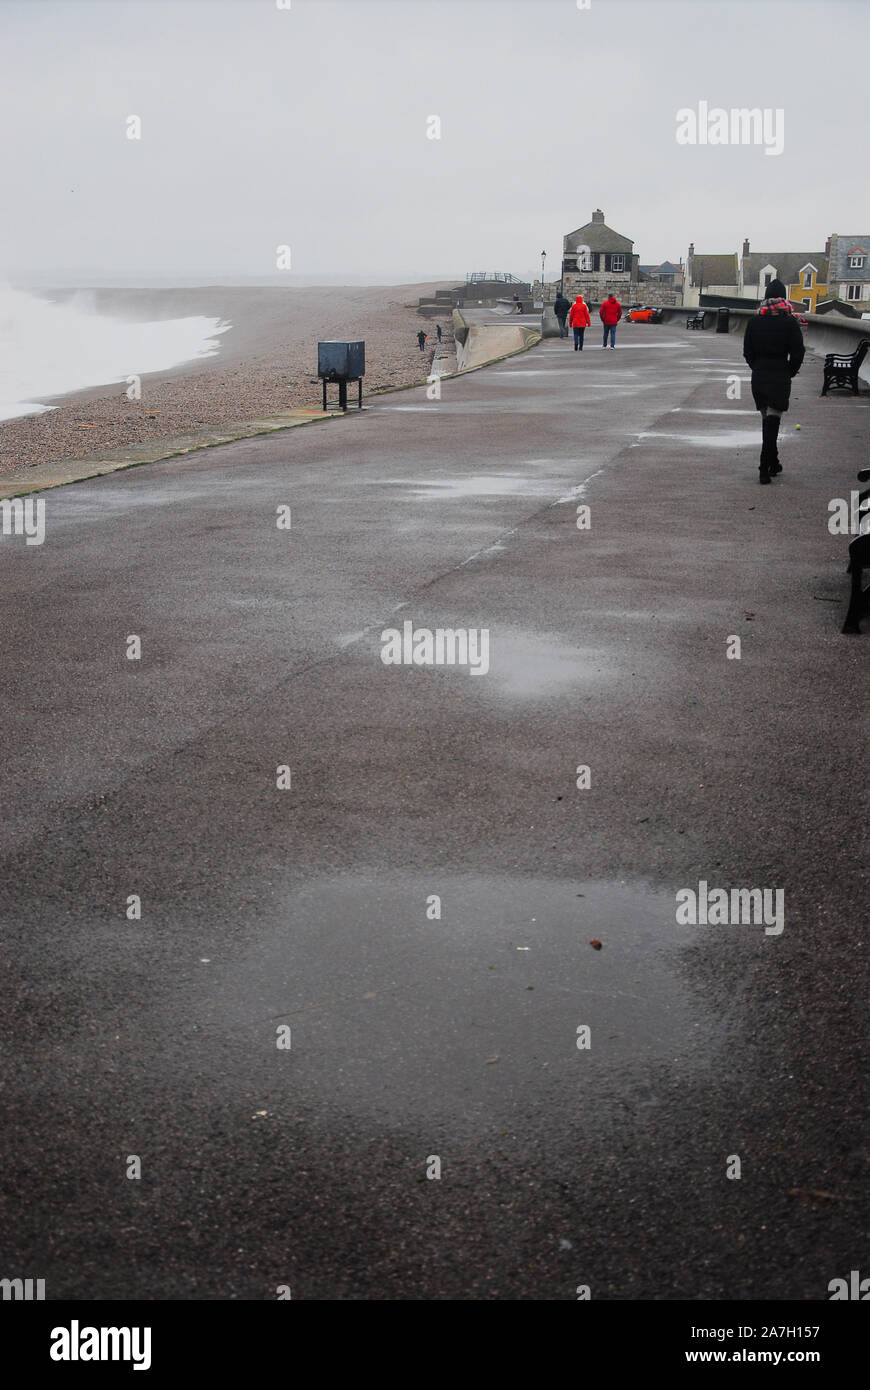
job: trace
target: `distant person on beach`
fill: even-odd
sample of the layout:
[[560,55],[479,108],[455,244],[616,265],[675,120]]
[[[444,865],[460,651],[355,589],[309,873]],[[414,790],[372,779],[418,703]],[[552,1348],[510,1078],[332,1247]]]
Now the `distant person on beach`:
[[439,323],[436,327],[437,339],[438,343],[440,344],[442,340],[442,329]]
[[424,350],[427,338],[426,332],[421,329],[418,333],[417,336],[418,345],[421,352]]
[[759,483],[770,484],[771,478],[783,470],[776,450],[781,416],[789,409],[791,382],[800,369],[805,353],[802,333],[786,295],[785,284],[774,278],[766,288],[764,301],[757,314],[750,318],[745,329],[743,355],[751,370],[751,388],[756,407],[762,417],[762,447],[759,466]]
[[610,348],[615,350],[615,334],[616,326],[622,316],[622,307],[612,292],[599,308],[599,316],[603,325],[603,349],[608,347],[607,339],[610,334]]
[[560,290],[554,302],[554,312],[560,325],[560,338],[568,337],[566,322],[571,306],[570,302]]
[[588,307],[582,295],[578,294],[573,305],[570,306],[569,321],[574,333],[574,351],[583,351],[585,329],[591,326],[591,320]]

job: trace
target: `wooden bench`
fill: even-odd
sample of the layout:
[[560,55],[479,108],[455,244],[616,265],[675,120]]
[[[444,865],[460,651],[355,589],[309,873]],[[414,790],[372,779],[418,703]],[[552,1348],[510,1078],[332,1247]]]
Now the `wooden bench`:
[[852,394],[858,394],[858,373],[870,344],[870,338],[862,338],[853,353],[847,355],[834,353],[825,355],[824,368],[824,382],[821,396],[826,395],[830,387],[837,389],[851,389]]
[[687,317],[686,322],[686,328],[699,329],[704,329],[705,311],[699,311],[693,316]]
[[[849,564],[846,571],[851,574],[851,588],[850,603],[842,630],[843,633],[861,633],[860,624],[863,612],[870,606],[870,587],[863,589],[863,570],[870,570],[870,534],[859,534],[851,540],[849,547]],[[870,511],[863,510],[870,500],[870,487],[859,494],[858,503],[859,517],[863,511],[865,517],[870,516]],[[857,475],[859,481],[864,482],[870,480],[870,468],[860,469]],[[864,525],[861,519],[859,527]]]

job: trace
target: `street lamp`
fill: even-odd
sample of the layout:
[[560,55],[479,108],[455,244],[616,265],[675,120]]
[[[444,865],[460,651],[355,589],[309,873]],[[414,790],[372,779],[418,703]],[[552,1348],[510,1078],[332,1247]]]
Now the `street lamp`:
[[541,295],[542,309],[545,304],[545,289],[544,285],[545,279],[545,269],[546,251],[542,249],[541,256],[542,265],[541,278]]

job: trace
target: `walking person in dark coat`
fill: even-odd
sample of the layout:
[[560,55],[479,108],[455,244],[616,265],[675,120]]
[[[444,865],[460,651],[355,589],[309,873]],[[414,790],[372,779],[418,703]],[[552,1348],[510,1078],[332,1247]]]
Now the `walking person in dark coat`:
[[743,355],[752,372],[751,387],[756,407],[762,415],[762,446],[759,468],[759,483],[770,484],[771,477],[782,471],[777,449],[777,440],[781,417],[789,408],[791,381],[800,369],[805,353],[802,333],[787,299],[785,285],[775,278],[767,287],[765,300],[756,315],[749,319],[745,332]]
[[571,306],[569,301],[560,290],[560,291],[554,302],[554,312],[560,325],[560,337],[564,338],[568,336],[566,321]]
[[442,329],[439,323],[436,327],[437,340],[440,344],[442,340]]
[[422,353],[425,347],[427,336],[425,332],[421,329],[417,334],[417,338],[419,349]]

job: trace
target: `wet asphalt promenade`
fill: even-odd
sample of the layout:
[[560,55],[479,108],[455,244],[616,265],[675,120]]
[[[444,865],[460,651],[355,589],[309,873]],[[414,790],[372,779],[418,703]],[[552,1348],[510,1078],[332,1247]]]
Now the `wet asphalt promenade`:
[[[821,362],[808,354],[780,440],[785,473],[769,488],[756,485],[760,431],[737,338],[677,326],[621,326],[611,353],[592,329],[582,356],[559,340],[444,385],[440,402],[418,389],[376,398],[366,412],[46,492],[45,544],[1,539],[3,729],[3,1276],[45,1277],[47,1298],[274,1299],[281,1284],[297,1299],[569,1299],[585,1284],[594,1299],[826,1299],[828,1282],[866,1264],[865,1002],[867,678],[870,635],[844,637],[846,537],[828,533],[828,501],[848,495],[867,456],[870,396],[820,398]],[[381,631],[413,625],[488,631],[490,670],[383,664]],[[699,885],[784,890],[784,925],[677,925],[674,895]],[[141,660],[127,659],[128,636],[141,637]]]

